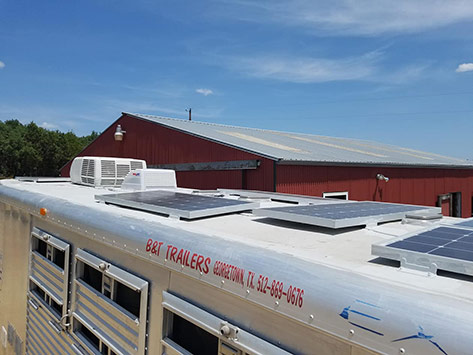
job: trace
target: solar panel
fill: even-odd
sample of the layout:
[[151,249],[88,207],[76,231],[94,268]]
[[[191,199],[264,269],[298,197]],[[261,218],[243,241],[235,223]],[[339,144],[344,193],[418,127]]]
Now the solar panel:
[[456,226],[465,227],[469,228],[473,228],[473,218],[469,219],[468,219],[463,222],[461,222],[454,225]]
[[372,245],[372,254],[394,260],[398,260],[407,267],[419,268],[440,269],[469,275],[473,275],[473,231],[454,227],[439,227],[419,233],[402,237],[394,242],[392,241]]
[[229,213],[244,211],[259,207],[259,204],[240,201],[236,200],[190,194],[168,191],[159,190],[157,191],[148,191],[101,195],[96,195],[95,198],[104,202],[116,205],[173,216],[186,219],[192,219]]
[[20,176],[16,176],[15,179],[19,181],[27,182],[46,183],[70,182],[71,180],[70,178],[64,177],[38,177]]
[[264,199],[268,199],[273,201],[307,205],[316,204],[337,204],[351,202],[355,202],[353,201],[343,200],[339,199],[300,195],[272,192],[259,191],[247,190],[227,189],[223,189],[219,188],[218,191],[226,194],[239,196],[240,198],[255,199],[259,198]]
[[273,218],[281,220],[296,222],[337,229],[341,228],[402,219],[408,212],[423,211],[431,209],[440,210],[437,208],[431,208],[422,206],[418,206],[395,204],[371,202],[357,202],[347,203],[295,206],[257,209],[252,212],[256,215]]

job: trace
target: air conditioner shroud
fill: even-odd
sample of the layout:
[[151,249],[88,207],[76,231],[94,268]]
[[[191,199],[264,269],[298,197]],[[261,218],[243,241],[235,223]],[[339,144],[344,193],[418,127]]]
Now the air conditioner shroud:
[[104,157],[85,156],[75,158],[71,166],[70,172],[71,182],[74,183],[88,186],[101,187],[120,187],[125,177],[130,171],[138,169],[145,169],[147,166],[144,160],[124,158]]

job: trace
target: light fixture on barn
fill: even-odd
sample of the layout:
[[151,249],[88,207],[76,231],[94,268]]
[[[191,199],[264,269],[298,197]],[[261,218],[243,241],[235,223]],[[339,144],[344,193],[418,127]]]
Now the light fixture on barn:
[[117,125],[115,133],[114,132],[114,137],[115,141],[122,141],[125,133],[127,132],[124,130],[122,130],[121,125]]
[[386,182],[390,181],[388,180],[390,179],[382,174],[378,173],[376,176],[376,179],[382,181],[380,180],[384,180]]

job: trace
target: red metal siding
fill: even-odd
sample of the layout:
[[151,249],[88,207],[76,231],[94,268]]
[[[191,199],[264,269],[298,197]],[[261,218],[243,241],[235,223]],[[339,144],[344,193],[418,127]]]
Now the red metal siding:
[[[350,199],[359,200],[368,200],[401,203],[435,206],[437,202],[437,195],[455,192],[462,192],[462,217],[468,217],[472,215],[473,177],[473,170],[416,168],[387,168],[363,167],[304,166],[277,165],[277,191],[279,192],[317,196],[322,196],[323,192],[348,191]],[[377,173],[381,173],[390,178],[389,182],[379,181],[375,178]]]
[[[255,170],[247,171],[247,188],[270,191],[274,189],[273,176],[273,161],[259,156],[171,129],[159,125],[155,123],[124,115],[120,119],[102,133],[94,142],[81,152],[78,156],[101,156],[134,158],[146,160],[149,165],[160,164],[170,164],[200,162],[223,161],[260,159],[261,165]],[[222,187],[227,188],[242,188],[242,171],[211,171],[177,172],[177,178],[179,186],[206,189]],[[117,123],[126,131],[123,142],[117,142],[113,139]],[[62,176],[69,176],[70,162],[62,170]]]
[[[274,171],[273,161],[262,157],[161,126],[151,122],[124,115],[83,151],[79,155],[122,157],[145,159],[149,164],[166,164],[257,159],[261,161],[260,167],[255,170],[239,171],[211,171],[177,172],[178,186],[204,189],[225,188],[242,188],[245,180],[247,189],[273,191],[274,187],[273,175]],[[349,198],[356,200],[368,200],[426,205],[435,206],[439,194],[462,192],[462,213],[464,217],[472,216],[473,180],[473,170],[447,169],[351,167],[319,166],[300,166],[278,165],[276,175],[278,192],[320,196],[324,192],[349,191]],[[121,124],[123,129],[127,131],[122,142],[115,142],[114,133],[117,124]],[[377,173],[381,173],[391,178],[388,183],[374,179]],[[62,169],[62,176],[69,176],[70,163]]]

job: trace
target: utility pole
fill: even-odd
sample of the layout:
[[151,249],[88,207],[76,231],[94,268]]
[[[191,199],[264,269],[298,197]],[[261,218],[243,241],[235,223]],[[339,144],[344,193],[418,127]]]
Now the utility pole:
[[191,108],[187,108],[189,109],[185,109],[187,110],[185,111],[189,113],[189,121],[191,121],[191,113],[192,109]]

